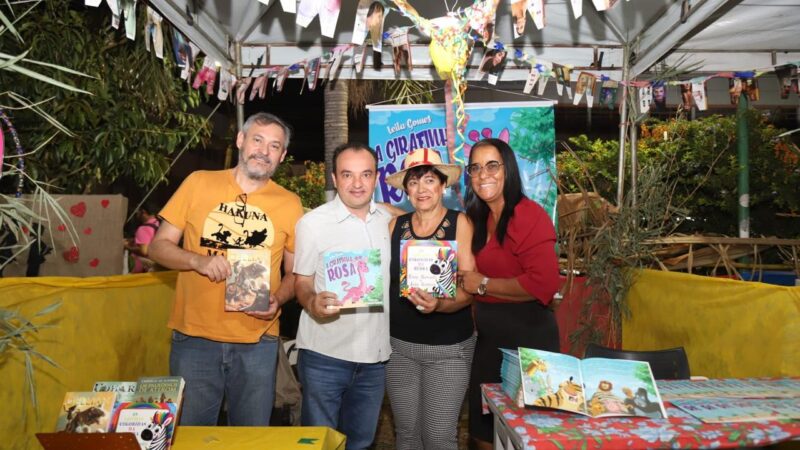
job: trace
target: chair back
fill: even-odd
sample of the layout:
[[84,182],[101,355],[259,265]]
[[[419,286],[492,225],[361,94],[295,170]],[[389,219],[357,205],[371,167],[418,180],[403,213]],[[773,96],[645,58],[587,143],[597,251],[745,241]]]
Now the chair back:
[[687,355],[683,347],[679,347],[667,349],[650,351],[639,351],[619,350],[605,347],[592,343],[587,346],[584,354],[584,358],[594,357],[646,361],[649,363],[655,379],[690,379],[690,373]]

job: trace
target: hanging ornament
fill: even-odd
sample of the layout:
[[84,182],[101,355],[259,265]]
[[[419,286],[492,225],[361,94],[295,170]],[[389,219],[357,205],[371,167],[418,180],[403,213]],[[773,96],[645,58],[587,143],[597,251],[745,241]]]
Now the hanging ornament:
[[593,104],[594,94],[593,94],[596,81],[596,76],[587,72],[581,72],[579,75],[576,87],[576,91],[573,102],[573,105],[578,105],[580,102],[584,94],[586,95],[587,107],[592,108]]
[[[451,13],[447,16],[431,20],[423,17],[405,0],[394,0],[401,12],[415,23],[420,30],[431,37],[429,49],[432,62],[440,78],[446,81],[445,92],[449,162],[465,164],[465,160],[460,154],[463,147],[466,124],[463,97],[466,90],[466,70],[472,42],[470,35],[472,24],[485,24],[493,20],[499,0],[476,0],[471,7]],[[460,137],[459,142],[456,147],[456,134]]]
[[563,65],[554,63],[553,66],[553,73],[555,74],[557,94],[561,96],[565,87],[567,95],[572,100],[571,80],[571,68]]

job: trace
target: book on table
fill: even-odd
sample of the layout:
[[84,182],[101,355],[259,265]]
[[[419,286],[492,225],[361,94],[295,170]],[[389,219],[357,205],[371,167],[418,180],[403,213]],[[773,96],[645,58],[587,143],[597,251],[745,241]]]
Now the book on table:
[[116,433],[133,433],[142,450],[167,450],[171,446],[178,417],[178,407],[175,403],[167,402],[126,402],[120,404],[113,414],[113,428]]
[[111,431],[112,415],[118,393],[113,392],[67,392],[56,424],[56,431],[72,433],[105,433]]
[[323,257],[325,280],[325,290],[336,294],[340,308],[352,308],[378,306],[383,306],[383,276],[380,249],[363,249],[365,250],[324,252]]
[[408,297],[411,289],[419,289],[428,293],[437,298],[455,298],[457,285],[457,242],[452,240],[402,240],[400,244],[400,296]]
[[722,397],[716,398],[710,397],[708,398],[691,398],[671,400],[672,405],[690,414],[703,422],[710,423],[743,422],[769,420],[800,420],[800,399],[796,398],[742,398]]
[[654,418],[666,418],[667,414],[648,363],[643,361],[637,361],[601,358],[588,358],[583,360],[564,354],[520,347],[518,351],[522,394],[524,404],[573,412],[593,417],[628,416],[640,416]]
[[180,407],[185,386],[185,382],[183,378],[179,376],[165,376],[163,377],[143,377],[138,380],[136,390],[133,396],[133,401],[140,402],[173,403]]
[[265,312],[269,309],[270,289],[270,277],[271,271],[270,260],[271,254],[268,249],[227,249],[227,259],[231,267],[231,274],[226,279],[225,299],[224,310],[242,312],[246,311],[255,312]]
[[93,392],[117,392],[116,402],[119,403],[134,401],[134,397],[138,383],[134,381],[96,381],[93,387]]
[[725,379],[703,380],[664,380],[658,382],[660,394],[665,401],[672,401],[678,399],[709,398],[800,398],[800,379],[794,378],[744,378],[738,379],[729,378]]

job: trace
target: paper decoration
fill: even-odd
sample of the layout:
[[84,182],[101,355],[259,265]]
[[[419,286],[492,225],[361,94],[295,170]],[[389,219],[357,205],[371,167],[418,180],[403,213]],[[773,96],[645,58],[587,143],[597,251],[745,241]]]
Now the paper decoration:
[[584,94],[586,95],[587,107],[592,109],[594,97],[594,88],[596,81],[596,76],[587,72],[581,72],[579,75],[576,87],[576,91],[573,102],[573,105],[578,105],[580,102]]
[[270,81],[269,76],[270,72],[265,72],[253,80],[252,85],[250,92],[249,100],[252,101],[257,97],[262,100],[266,98],[266,93],[269,81]]
[[800,93],[798,86],[798,69],[796,65],[787,64],[775,68],[775,72],[778,79],[780,98],[787,100],[792,92],[796,94]]
[[530,94],[533,88],[539,79],[540,77],[540,73],[534,66],[529,72],[523,91],[526,94]]
[[405,66],[410,73],[413,69],[407,29],[401,29],[396,31],[390,36],[393,52],[393,63],[395,75],[399,77],[401,66]]
[[[395,4],[404,15],[414,22],[421,31],[432,38],[429,48],[431,59],[441,79],[446,80],[445,95],[449,161],[463,164],[464,160],[459,154],[463,146],[466,123],[466,116],[464,112],[463,97],[466,90],[466,69],[472,41],[470,35],[472,24],[485,24],[493,20],[499,0],[477,0],[469,7],[447,16],[432,20],[423,17],[405,0],[395,0]],[[460,138],[458,146],[455,145],[457,134]]]
[[296,13],[297,0],[280,0],[281,5],[284,12],[293,14]]
[[151,50],[151,42],[155,54],[159,59],[163,59],[163,49],[162,16],[159,14],[149,6],[147,6],[145,29],[145,48],[149,53]]
[[353,48],[353,68],[356,73],[361,73],[364,67],[366,56],[366,45],[361,45],[363,46],[358,46]]
[[378,53],[382,52],[383,34],[383,28],[385,17],[385,7],[381,2],[373,1],[369,6],[366,19],[366,24],[371,40],[373,51]]
[[230,73],[229,68],[223,67],[220,72],[220,82],[217,97],[220,101],[224,101],[228,98],[230,91],[232,87],[235,83],[235,77]]
[[282,92],[283,86],[285,82],[289,75],[289,67],[284,67],[277,73],[275,81],[275,92]]
[[362,45],[366,37],[368,31],[367,24],[367,16],[371,2],[372,4],[374,0],[359,0],[357,7],[354,26],[351,43],[358,45]]
[[583,0],[570,0],[570,1],[573,11],[574,18],[577,19],[581,17],[582,15],[582,4]]
[[305,77],[308,83],[309,91],[314,91],[316,88],[319,76],[320,66],[320,58],[312,58],[305,66]]
[[696,106],[697,106],[700,111],[704,111],[707,110],[707,100],[705,88],[705,83],[692,83],[691,86],[692,97]]
[[734,105],[738,104],[739,98],[742,93],[743,89],[742,84],[742,80],[738,78],[730,78],[729,81],[729,88],[730,102]]
[[112,15],[112,20],[111,24],[114,29],[119,29],[120,21],[120,10],[118,0],[107,0],[107,3],[111,11]]
[[756,78],[745,78],[743,81],[743,91],[747,96],[750,101],[758,101],[760,98],[760,93],[758,85],[758,82]]
[[613,109],[616,102],[619,84],[618,81],[612,80],[604,80],[602,83],[600,92],[599,101],[600,105],[608,106],[608,109]]
[[681,98],[682,108],[687,111],[691,109],[693,105],[692,94],[692,88],[691,83],[681,83],[680,86]]
[[529,0],[528,11],[532,18],[536,27],[540,30],[544,28],[545,23],[544,0]]
[[508,0],[510,7],[512,18],[514,40],[524,35],[524,33],[526,22],[526,8],[529,0]]
[[85,4],[86,6],[97,7],[102,3],[102,0],[85,0]]
[[663,81],[659,81],[657,82],[653,82],[652,85],[653,106],[656,112],[664,112],[667,110],[666,99],[666,87]]
[[306,28],[314,17],[319,16],[321,32],[323,36],[329,37],[333,37],[340,12],[341,0],[301,0],[296,15],[296,24],[304,28]]
[[651,107],[653,97],[652,94],[652,88],[649,84],[646,86],[640,87],[638,88],[639,110],[639,114],[645,114],[649,112]]
[[136,32],[136,0],[123,0],[123,10],[125,21],[125,26],[126,34],[127,38],[131,40],[135,40]]
[[211,58],[206,57],[202,67],[195,77],[192,87],[195,89],[199,89],[204,83],[206,86],[206,92],[208,96],[213,95],[217,72],[216,71],[216,67]]
[[571,68],[558,64],[553,63],[553,72],[555,76],[556,80],[556,84],[557,94],[561,97],[564,87],[566,90],[566,92],[569,98],[572,99],[571,80]]

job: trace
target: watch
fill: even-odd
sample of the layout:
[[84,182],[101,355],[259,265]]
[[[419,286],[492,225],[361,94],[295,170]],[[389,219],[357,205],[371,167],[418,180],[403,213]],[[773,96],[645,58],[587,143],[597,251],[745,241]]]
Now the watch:
[[484,277],[480,283],[477,290],[477,294],[482,296],[486,295],[487,287],[489,281],[489,277]]

